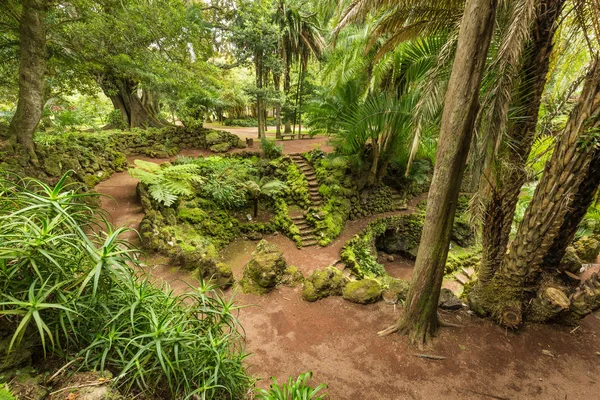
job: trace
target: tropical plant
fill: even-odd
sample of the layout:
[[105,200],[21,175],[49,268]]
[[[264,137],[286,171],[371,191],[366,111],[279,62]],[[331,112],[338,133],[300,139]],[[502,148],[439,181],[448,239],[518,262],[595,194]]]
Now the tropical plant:
[[326,389],[327,385],[323,383],[315,388],[308,385],[308,380],[312,378],[312,371],[305,372],[307,373],[300,374],[295,381],[291,376],[286,383],[280,385],[275,377],[272,377],[272,383],[269,390],[260,389],[255,399],[262,400],[323,400],[328,395],[320,395],[321,390]]
[[223,299],[213,285],[203,282],[181,295],[176,295],[166,287],[158,288],[133,269],[137,264],[137,253],[129,243],[118,238],[124,229],[114,229],[97,210],[83,202],[88,195],[77,194],[75,186],[66,184],[68,175],[64,175],[54,188],[36,180],[20,181],[16,178],[0,178],[0,312],[5,326],[13,331],[8,351],[19,351],[20,342],[32,333],[38,336],[45,354],[49,352],[69,358],[81,358],[80,368],[116,371],[114,382],[126,393],[144,391],[151,395],[186,398],[196,395],[206,399],[242,398],[251,383],[242,364],[245,355],[238,322],[232,313],[237,308],[232,301]]
[[172,205],[177,200],[179,196],[187,196],[193,194],[193,183],[197,183],[201,184],[206,181],[198,174],[200,171],[200,167],[194,164],[162,165],[151,162],[140,160],[135,160],[135,168],[129,170],[130,175],[135,178],[139,179],[142,183],[147,185],[150,194],[154,200],[168,207]]
[[280,157],[282,154],[282,150],[283,150],[282,146],[278,145],[273,141],[266,138],[262,138],[260,143],[263,156],[269,159],[274,159]]
[[16,399],[12,394],[8,385],[6,384],[0,384],[0,400],[16,400]]
[[256,219],[258,212],[258,204],[260,196],[274,196],[280,193],[287,187],[285,183],[277,179],[269,180],[265,177],[259,179],[255,177],[241,184],[250,196],[253,202],[253,215]]

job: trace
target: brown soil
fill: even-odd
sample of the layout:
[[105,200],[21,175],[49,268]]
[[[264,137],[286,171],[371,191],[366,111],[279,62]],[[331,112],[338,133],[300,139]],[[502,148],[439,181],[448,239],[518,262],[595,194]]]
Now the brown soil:
[[[599,399],[600,383],[597,377],[600,372],[600,311],[586,317],[576,329],[559,326],[530,324],[518,332],[511,332],[463,312],[444,315],[447,321],[463,324],[465,328],[445,328],[429,347],[421,352],[407,345],[406,337],[396,335],[380,338],[376,333],[390,325],[400,314],[401,308],[381,302],[366,306],[349,303],[338,297],[329,298],[313,303],[302,302],[299,288],[282,287],[265,296],[235,293],[238,304],[253,305],[242,309],[239,316],[247,337],[247,350],[253,354],[247,361],[251,374],[262,379],[257,385],[267,387],[269,376],[276,376],[279,381],[312,369],[315,383],[328,382],[330,399]],[[288,239],[280,234],[266,238],[284,251],[287,262],[297,266],[306,274],[319,267],[335,263],[344,241],[361,230],[372,218],[348,223],[341,236],[326,248],[310,247],[299,249]],[[112,215],[112,223],[136,228],[143,215],[135,193],[136,181],[124,173],[118,173],[96,187],[97,192],[113,196],[103,200],[103,205]],[[164,258],[150,256],[147,260],[149,272],[168,283],[177,291],[183,291],[196,281],[189,273],[173,266]],[[256,243],[239,239],[222,252],[238,278]],[[396,260],[386,267],[392,274],[405,278],[410,274],[410,263]],[[308,140],[285,141],[284,152],[306,151],[298,148],[308,145]],[[416,357],[417,352],[447,357],[436,361]],[[205,154],[201,151],[184,151],[185,155]]]

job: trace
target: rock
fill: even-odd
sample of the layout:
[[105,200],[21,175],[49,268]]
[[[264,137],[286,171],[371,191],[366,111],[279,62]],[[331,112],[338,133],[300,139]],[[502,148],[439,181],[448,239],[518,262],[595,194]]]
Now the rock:
[[210,131],[206,136],[206,143],[210,146],[217,144],[222,143],[224,140],[219,133],[220,132],[214,131]]
[[407,296],[410,287],[410,283],[408,281],[400,279],[393,279],[388,283],[388,288],[383,292],[383,296],[386,302],[392,303],[405,300]]
[[7,353],[12,337],[12,332],[8,331],[0,330],[0,378],[10,379],[14,370],[21,367],[26,366],[31,364],[31,358],[35,347],[37,343],[35,339],[26,337],[17,348],[7,355]]
[[303,283],[305,279],[301,271],[297,267],[293,266],[288,266],[285,271],[284,275],[281,281],[281,284],[294,287],[301,283]]
[[302,293],[302,297],[304,300],[312,302],[329,296],[342,295],[344,287],[347,282],[347,280],[339,269],[330,266],[324,269],[316,270],[305,280]]
[[368,304],[376,302],[381,299],[382,291],[382,287],[377,281],[370,279],[364,279],[356,281],[352,281],[346,284],[343,291],[343,298],[351,302],[361,304]]
[[220,153],[227,152],[231,147],[231,146],[228,142],[224,142],[222,143],[217,144],[210,146],[209,150],[210,149],[213,152]]
[[24,372],[19,374],[11,381],[10,386],[11,390],[17,399],[40,400],[45,399],[49,392],[43,385],[42,387],[43,378],[41,375],[35,376],[28,372]]
[[577,255],[578,255],[582,262],[594,262],[597,258],[600,252],[600,242],[597,237],[591,236],[585,236],[573,243],[573,247]]
[[224,289],[230,287],[234,282],[233,272],[228,264],[221,262],[215,262],[214,260],[210,260],[211,265],[207,265],[204,271],[204,276],[209,278],[213,280],[219,286]]
[[393,255],[388,255],[386,259],[389,262],[393,262],[394,260],[395,259]]
[[542,352],[542,354],[547,356],[555,358],[553,357],[555,357],[554,353],[551,352],[551,351],[544,349],[540,352]]
[[[66,378],[61,380],[57,386],[53,388],[54,395],[50,396],[49,400],[77,399],[78,400],[121,400],[125,398],[119,392],[110,385],[112,374],[107,370],[102,372],[79,372]],[[93,383],[95,385],[81,387],[76,389],[60,390],[78,386],[84,384],[88,384]],[[76,396],[72,397],[74,393]]]
[[251,231],[246,234],[246,235],[249,240],[256,241],[260,240],[264,237],[263,236],[260,232],[252,231]]
[[450,289],[442,288],[440,293],[440,297],[438,305],[440,308],[448,310],[456,310],[462,308],[462,303]]
[[244,279],[247,283],[255,285],[270,292],[281,280],[284,274],[286,267],[286,263],[282,252],[275,246],[263,240],[258,245],[251,259],[246,265],[244,269]]
[[568,246],[565,253],[558,267],[559,271],[567,271],[571,273],[575,274],[579,272],[582,266],[581,260],[572,246]]

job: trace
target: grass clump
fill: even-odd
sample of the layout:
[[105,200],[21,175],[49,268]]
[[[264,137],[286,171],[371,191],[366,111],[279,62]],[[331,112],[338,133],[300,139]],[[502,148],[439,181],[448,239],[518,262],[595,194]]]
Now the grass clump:
[[299,375],[295,381],[291,376],[286,383],[280,385],[274,377],[272,379],[272,383],[269,390],[260,390],[256,398],[258,400],[321,400],[325,399],[326,395],[319,394],[322,390],[327,388],[327,384],[321,384],[315,388],[311,387],[307,382],[312,378],[312,371],[307,372]]
[[13,332],[9,352],[18,352],[23,338],[33,333],[38,337],[44,355],[53,354],[70,359],[81,357],[81,368],[113,371],[115,377],[112,383],[127,394],[142,392],[158,397],[189,398],[195,395],[208,399],[243,398],[251,382],[242,365],[245,355],[238,322],[232,313],[236,308],[232,301],[223,299],[215,286],[204,283],[182,295],[176,295],[166,287],[158,288],[134,272],[138,254],[130,244],[119,238],[124,228],[114,229],[97,210],[82,201],[91,194],[81,195],[66,184],[68,175],[64,175],[54,188],[36,180],[19,181],[0,177],[0,312],[3,320]]

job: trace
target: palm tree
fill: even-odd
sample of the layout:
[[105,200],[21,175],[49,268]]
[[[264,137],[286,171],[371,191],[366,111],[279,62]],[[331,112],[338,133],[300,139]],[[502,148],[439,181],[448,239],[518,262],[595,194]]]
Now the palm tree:
[[260,178],[261,179],[254,177],[243,183],[242,186],[245,189],[252,199],[253,203],[253,217],[256,218],[258,213],[258,204],[260,196],[275,196],[285,189],[287,185],[281,181],[276,179],[268,181],[266,177]]
[[[306,13],[301,11],[310,7],[306,1],[279,0],[273,19],[275,24],[279,26],[281,31],[279,50],[283,65],[283,91],[287,103],[291,92],[291,71],[293,63],[297,62],[299,66],[298,88],[296,96],[296,103],[298,103],[298,95],[301,91],[302,79],[310,57],[320,59],[325,46],[325,42],[320,32],[316,13]],[[285,121],[285,133],[292,133],[291,122],[288,115]],[[274,82],[277,90],[281,78],[274,74]],[[278,115],[280,115],[280,105],[279,107]]]

